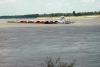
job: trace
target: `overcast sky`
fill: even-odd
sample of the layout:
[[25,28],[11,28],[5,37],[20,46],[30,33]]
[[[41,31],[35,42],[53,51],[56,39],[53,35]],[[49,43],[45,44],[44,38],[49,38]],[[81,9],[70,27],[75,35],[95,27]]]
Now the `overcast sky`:
[[25,14],[29,14],[42,13],[61,13],[61,12],[65,13],[75,11],[83,12],[86,11],[99,11],[100,9],[100,0],[0,0],[0,15],[18,15],[22,14],[21,15]]

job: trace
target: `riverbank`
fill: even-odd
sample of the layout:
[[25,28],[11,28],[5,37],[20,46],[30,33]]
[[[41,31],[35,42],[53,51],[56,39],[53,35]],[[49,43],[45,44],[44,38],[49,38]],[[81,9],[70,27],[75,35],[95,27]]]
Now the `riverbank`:
[[65,17],[67,21],[68,20],[76,22],[72,24],[29,24],[25,23],[27,24],[21,23],[7,23],[8,20],[18,21],[21,20],[50,20],[48,19],[55,20],[59,20],[59,17],[50,17],[52,18],[48,17],[41,17],[34,19],[7,19],[9,20],[5,19],[7,20],[3,19],[0,19],[0,28],[4,28],[15,27],[53,27],[66,26],[86,26],[90,25],[88,26],[93,25],[100,25],[100,18],[99,20],[100,16],[100,15],[96,15],[98,16],[83,16],[73,17],[75,16],[71,17]]

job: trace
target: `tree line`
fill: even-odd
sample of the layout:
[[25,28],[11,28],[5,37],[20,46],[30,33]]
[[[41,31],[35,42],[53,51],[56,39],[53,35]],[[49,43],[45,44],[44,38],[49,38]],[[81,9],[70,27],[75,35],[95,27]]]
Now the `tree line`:
[[80,16],[93,15],[100,15],[100,11],[90,12],[78,12],[74,11],[71,13],[57,13],[45,14],[32,14],[24,15],[20,15],[8,16],[0,16],[0,19],[4,19],[15,18],[31,18],[44,17],[53,17],[66,16]]

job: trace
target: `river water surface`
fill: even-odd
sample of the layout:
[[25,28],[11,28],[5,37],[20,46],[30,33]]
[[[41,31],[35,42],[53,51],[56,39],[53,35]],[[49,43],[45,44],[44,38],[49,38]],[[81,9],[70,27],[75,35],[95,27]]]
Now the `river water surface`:
[[76,64],[75,67],[100,67],[100,25],[94,26],[74,26],[56,27],[50,27],[34,28],[30,27],[26,28],[10,28],[0,29],[0,67],[39,67],[40,65],[44,60],[47,56],[54,57],[58,57],[60,56],[64,61],[68,62],[74,60],[76,60]]

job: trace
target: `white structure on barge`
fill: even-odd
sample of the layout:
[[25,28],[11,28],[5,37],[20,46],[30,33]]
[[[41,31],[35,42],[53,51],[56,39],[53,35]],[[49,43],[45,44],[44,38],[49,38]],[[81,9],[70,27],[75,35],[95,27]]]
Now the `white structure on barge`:
[[67,24],[74,23],[74,22],[66,20],[64,16],[61,16],[59,22],[58,20],[58,24]]

